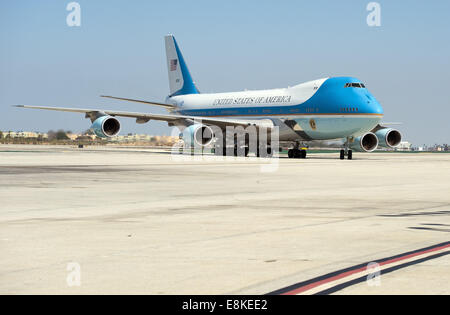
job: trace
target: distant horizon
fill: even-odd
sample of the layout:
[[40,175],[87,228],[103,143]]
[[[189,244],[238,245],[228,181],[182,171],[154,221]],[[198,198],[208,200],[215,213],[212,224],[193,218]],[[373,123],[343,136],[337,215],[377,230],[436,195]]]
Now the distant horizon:
[[[15,133],[26,132],[31,132],[41,134],[46,134],[51,131],[56,132],[61,131],[61,130],[67,133],[70,132],[73,134],[77,134],[80,135],[84,133],[82,132],[75,132],[71,130],[57,129],[51,129],[47,131],[23,130],[10,130],[6,131],[4,130],[0,130],[3,134],[7,133],[10,131]],[[417,143],[412,142],[407,139],[403,139],[402,142],[407,142],[411,144],[411,146],[416,147],[424,146],[428,147],[438,145],[450,145],[449,143],[441,143],[435,142],[431,144],[429,143],[415,144]],[[161,134],[137,133],[130,132],[126,133],[124,133],[120,132],[117,136],[138,135],[154,136],[167,137],[175,137],[171,135]]]

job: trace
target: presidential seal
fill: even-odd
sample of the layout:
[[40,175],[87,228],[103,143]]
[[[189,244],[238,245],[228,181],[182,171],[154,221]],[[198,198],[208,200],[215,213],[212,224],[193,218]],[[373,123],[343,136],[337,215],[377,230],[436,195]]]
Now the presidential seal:
[[309,123],[312,130],[316,130],[317,126],[316,127],[316,123],[314,119],[310,119]]

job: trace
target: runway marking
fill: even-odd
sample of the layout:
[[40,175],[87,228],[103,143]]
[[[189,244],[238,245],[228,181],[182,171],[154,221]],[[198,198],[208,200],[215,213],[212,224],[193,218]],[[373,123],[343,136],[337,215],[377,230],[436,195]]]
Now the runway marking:
[[[369,262],[337,271],[302,282],[268,293],[270,295],[326,294],[330,294],[341,290],[347,287],[366,281],[369,275],[373,274],[374,270],[368,267]],[[429,260],[438,258],[450,254],[450,241],[424,248],[371,262],[378,263],[380,274],[385,274]]]

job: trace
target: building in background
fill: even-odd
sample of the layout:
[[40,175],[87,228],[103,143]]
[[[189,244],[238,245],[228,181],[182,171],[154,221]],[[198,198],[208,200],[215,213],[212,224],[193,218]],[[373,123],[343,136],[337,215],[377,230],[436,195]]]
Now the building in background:
[[411,151],[411,147],[412,147],[411,143],[407,141],[402,141],[396,149],[396,150],[401,151]]
[[35,132],[25,131],[16,131],[18,132],[10,131],[1,131],[3,138],[22,138],[37,139],[39,138],[44,139],[48,139],[48,134],[46,133]]

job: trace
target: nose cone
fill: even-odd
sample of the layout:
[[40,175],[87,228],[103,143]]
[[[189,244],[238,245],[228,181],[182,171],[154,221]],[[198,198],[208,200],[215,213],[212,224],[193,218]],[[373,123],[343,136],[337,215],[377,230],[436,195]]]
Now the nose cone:
[[381,105],[365,86],[359,79],[351,77],[339,77],[330,79],[331,84],[332,82],[333,89],[336,93],[336,99],[339,99],[340,105],[338,106],[346,105],[343,107],[348,107],[353,108],[356,104],[358,113],[373,114],[383,115],[383,109]]
[[362,96],[364,103],[365,101],[364,107],[366,112],[372,114],[380,114],[380,115],[384,114],[383,109],[381,105],[369,91],[366,88],[364,92],[365,100]]
[[364,108],[364,111],[369,114],[378,114],[383,115],[383,108],[381,105],[370,92],[366,90],[361,98],[362,98],[361,103],[361,107]]
[[318,105],[326,113],[353,113],[358,114],[383,115],[383,109],[381,105],[360,80],[352,77],[334,77],[326,80],[319,89],[309,101],[311,104]]

